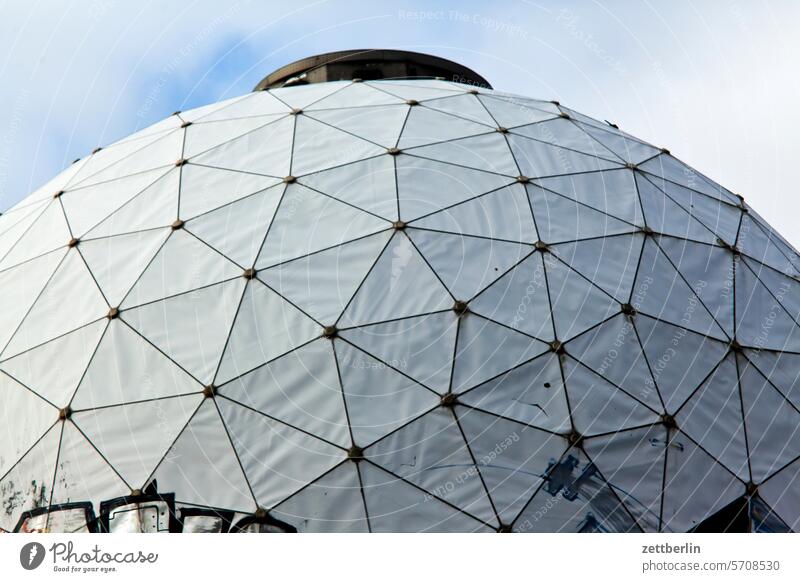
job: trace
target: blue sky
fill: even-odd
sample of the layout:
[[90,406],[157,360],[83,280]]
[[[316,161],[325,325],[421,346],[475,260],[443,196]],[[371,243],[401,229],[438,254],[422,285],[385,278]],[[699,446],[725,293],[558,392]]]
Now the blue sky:
[[800,19],[800,2],[727,0],[695,2],[558,2],[509,0],[502,2],[327,2],[235,0],[227,3],[203,0],[163,1],[81,0],[60,3],[52,0],[0,1],[0,209],[6,209],[77,158],[179,110],[246,93],[267,73],[293,60],[317,53],[349,48],[401,48],[437,54],[460,62],[483,74],[497,89],[559,101],[577,110],[613,122],[629,132],[664,148],[741,195],[796,246],[800,246],[799,198],[793,170],[800,157],[800,80],[797,75],[800,41],[794,31]]

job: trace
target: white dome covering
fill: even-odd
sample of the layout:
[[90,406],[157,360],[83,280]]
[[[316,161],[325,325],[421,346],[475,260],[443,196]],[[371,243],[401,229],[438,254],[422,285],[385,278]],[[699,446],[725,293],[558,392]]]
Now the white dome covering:
[[302,531],[685,531],[741,499],[752,530],[800,529],[800,397],[796,385],[800,370],[800,256],[738,197],[661,150],[560,105],[439,80],[321,83],[259,92],[176,115],[79,161],[0,217],[0,528],[13,530],[24,511],[82,501],[99,515],[102,502],[143,490],[175,495],[176,508],[199,507],[270,516]]

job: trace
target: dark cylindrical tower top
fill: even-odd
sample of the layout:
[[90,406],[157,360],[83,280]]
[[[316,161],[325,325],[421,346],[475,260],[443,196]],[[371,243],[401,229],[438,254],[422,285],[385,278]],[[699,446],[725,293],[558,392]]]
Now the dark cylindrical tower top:
[[333,52],[305,58],[284,66],[267,76],[255,87],[255,91],[286,86],[344,80],[359,79],[366,80],[439,77],[453,81],[492,89],[488,81],[467,67],[446,59],[421,53],[398,50],[363,49]]

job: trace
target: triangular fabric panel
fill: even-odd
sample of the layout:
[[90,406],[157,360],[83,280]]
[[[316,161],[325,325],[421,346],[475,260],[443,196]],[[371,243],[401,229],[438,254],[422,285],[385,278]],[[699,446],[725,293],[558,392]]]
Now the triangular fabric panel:
[[442,98],[429,100],[424,103],[425,107],[456,116],[467,119],[474,122],[483,124],[494,128],[497,124],[493,117],[489,114],[486,108],[475,96],[468,94],[462,94]]
[[371,357],[364,352],[345,342],[337,341],[335,347],[344,395],[353,437],[356,445],[364,448],[389,433],[439,404],[440,399],[436,394]]
[[733,303],[734,256],[726,249],[668,237],[660,237],[658,242],[661,249],[668,257],[725,332],[730,336],[734,336]]
[[386,155],[371,158],[301,177],[298,182],[315,190],[391,221],[397,220],[398,212],[397,191],[395,181],[395,166],[393,156]]
[[800,409],[800,354],[788,353],[756,349],[748,349],[743,352],[749,362],[755,366],[763,376],[767,377],[772,385],[776,387],[796,408]]
[[7,344],[30,309],[58,267],[65,254],[66,250],[56,251],[13,268],[0,272],[0,304],[4,305],[0,313],[0,353],[4,359],[9,356],[5,351]]
[[468,314],[460,323],[453,375],[452,388],[454,392],[461,392],[497,376],[535,357],[549,349],[547,344],[475,315]]
[[88,240],[81,243],[79,250],[108,303],[114,306],[118,306],[167,238],[169,229],[155,229],[105,238]]
[[616,131],[609,126],[608,130],[602,129],[591,124],[586,124],[580,123],[579,127],[585,131],[595,139],[625,162],[637,164],[660,153],[659,149],[638,140],[634,139],[620,131]]
[[646,359],[642,351],[633,323],[621,314],[601,325],[571,340],[567,345],[568,353],[604,378],[645,402],[657,410],[661,409],[658,393]]
[[78,410],[116,405],[200,392],[203,387],[189,376],[143,338],[119,320],[113,320],[109,324],[71,403],[72,408]]
[[365,511],[357,465],[353,462],[345,461],[330,472],[311,483],[305,488],[277,506],[271,513],[276,518],[291,524],[301,533],[333,532],[338,533],[365,533],[369,531],[369,526]]
[[456,407],[456,413],[465,436],[501,521],[505,524],[510,524],[540,485],[548,467],[548,461],[561,455],[567,445],[563,438],[534,428],[522,426],[504,419],[496,418],[478,411]]
[[[731,245],[735,243],[742,213],[741,209],[729,204],[717,200],[670,182],[657,182],[658,186],[662,187],[667,196],[679,205],[697,221],[715,233],[718,238]],[[640,188],[643,180],[639,180]]]
[[558,432],[568,432],[571,427],[568,406],[558,356],[551,353],[545,353],[528,363],[522,365],[496,378],[469,390],[459,395],[458,402],[527,424]]
[[599,172],[594,172],[544,178],[537,180],[537,184],[543,188],[569,198],[625,222],[639,226],[644,224],[634,173],[626,169],[618,169]]
[[28,206],[20,208],[0,214],[0,257],[4,257],[23,235],[40,216],[52,203],[51,199],[34,203]]
[[[108,306],[78,251],[73,248],[67,255],[27,315],[3,353],[3,357],[7,357],[35,346],[101,318],[108,312]],[[69,310],[61,310],[58,318],[53,318],[53,310],[56,305],[69,305]]]
[[172,168],[167,174],[123,205],[111,215],[89,231],[84,238],[98,238],[168,226],[176,220],[178,212],[179,186],[181,178],[181,168]]
[[360,107],[348,109],[309,111],[307,116],[373,143],[386,148],[396,147],[398,143],[402,129],[408,115],[408,108],[402,105],[392,105],[379,107]]
[[422,101],[457,95],[462,92],[451,86],[436,85],[435,82],[415,83],[411,82],[407,83],[387,81],[369,81],[367,85],[405,100],[411,100]]
[[436,232],[416,229],[408,232],[411,239],[452,294],[459,300],[469,300],[498,278],[533,250],[530,246],[508,242]]
[[777,289],[768,289],[757,275],[768,268],[755,266],[755,273],[747,261],[739,261],[736,267],[735,294],[737,325],[736,338],[743,345],[784,351],[800,352],[800,328],[794,316],[788,313],[783,306],[786,300],[791,306],[791,301],[784,299],[795,285],[786,283]]
[[[180,208],[179,213],[182,219],[188,220],[246,197],[281,183],[280,178],[203,166],[192,164],[188,164],[182,167],[180,190]],[[283,191],[279,187],[274,190]]]
[[[771,290],[789,317],[797,323],[800,318],[800,278],[791,277],[753,261],[745,258],[740,263],[739,268],[744,268],[749,267],[757,276],[764,286]],[[742,266],[742,263],[747,266]]]
[[514,128],[512,133],[547,143],[617,162],[618,158],[602,144],[588,135],[576,124],[569,120],[562,118],[555,119]]
[[300,176],[385,153],[385,148],[315,120],[307,116],[300,115],[296,117],[296,125],[292,155],[291,174]]
[[552,247],[552,252],[573,269],[583,275],[594,284],[622,303],[627,303],[631,294],[635,275],[644,239],[643,235],[625,235],[608,237],[602,239],[559,244]]
[[[744,484],[725,468],[684,435],[680,433],[671,433],[667,450],[666,473],[664,483],[663,506],[662,518],[663,522],[662,530],[668,532],[686,532],[727,504],[744,494],[745,490]],[[700,495],[704,491],[713,491],[714,495]]]
[[553,532],[578,533],[611,532],[616,533],[639,532],[640,528],[634,518],[592,461],[580,449],[572,448],[560,458],[553,458],[543,472],[544,483],[515,521],[513,532]]
[[244,171],[257,174],[281,177],[289,175],[294,131],[294,117],[287,116],[201,154],[191,159],[192,163],[226,169]]
[[[172,115],[154,123],[139,129],[140,123],[136,123],[136,131],[130,135],[116,142],[105,148],[100,148],[86,159],[90,160],[100,153],[110,149],[114,149],[124,145],[133,145],[129,142],[140,142],[140,145],[148,143],[173,131],[180,128],[185,118],[181,118],[178,112],[174,112]],[[224,102],[219,104],[226,104]]]
[[412,107],[407,118],[398,146],[403,149],[439,142],[454,140],[485,133],[492,132],[493,128],[480,124],[433,110],[426,107]]
[[511,149],[523,175],[532,178],[620,168],[622,164],[618,163],[542,142],[522,136],[512,134],[508,134],[508,138]]
[[80,180],[76,180],[71,186],[78,187],[88,186],[160,168],[166,169],[181,158],[184,138],[184,132],[179,130],[167,133],[140,149],[100,171]]
[[0,270],[8,269],[30,259],[41,256],[66,245],[72,237],[62,208],[58,200],[53,200],[8,253],[0,261]]
[[269,116],[260,116],[228,119],[223,121],[195,123],[187,128],[183,152],[183,158],[190,159],[213,148],[280,119],[281,114],[274,114]]
[[258,505],[267,508],[273,507],[342,461],[347,452],[225,399],[217,399],[219,409]]
[[[426,490],[430,493],[487,522],[496,521],[494,511],[475,464],[454,416],[447,410],[440,408],[434,410],[388,436],[364,451],[365,457],[378,465]],[[457,487],[447,485],[458,482]]]
[[209,506],[248,512],[255,511],[256,505],[237,457],[218,412],[211,399],[207,399],[199,408],[161,461],[153,476],[161,490],[174,492],[179,502]]
[[662,154],[640,165],[639,168],[652,174],[657,185],[661,186],[666,180],[694,190],[720,200],[735,204],[739,202],[735,196],[722,187],[716,184],[695,170],[668,154]]
[[[203,400],[201,393],[190,396],[153,400],[140,403],[75,412],[71,418],[106,459],[112,459],[114,468],[126,482],[137,488],[143,488],[148,477],[177,437],[183,427]],[[159,417],[167,421],[158,422]]]
[[[321,335],[321,327],[258,280],[252,280],[246,288],[215,379],[216,384],[221,384],[285,353]],[[224,334],[220,334],[224,340]]]
[[[15,380],[5,374],[0,373],[0,401],[4,402],[0,415],[1,424],[0,435],[0,476],[4,475],[14,464],[18,462],[35,443],[42,437],[58,418],[58,411],[55,407]],[[24,416],[25,424],[17,430],[10,430],[15,424],[14,419],[16,415]]]
[[499,125],[508,128],[534,123],[558,117],[559,111],[550,104],[541,104],[549,106],[552,110],[539,109],[521,101],[500,99],[490,96],[480,95],[478,98]]
[[[722,464],[744,481],[748,480],[749,471],[745,441],[745,432],[736,359],[730,354],[681,408],[676,415],[676,421],[681,430],[698,442]],[[714,435],[709,437],[712,427]]]
[[[391,235],[391,231],[385,231],[323,251],[293,260],[259,272],[257,277],[320,322],[331,324],[336,322],[385,247]],[[328,293],[320,297],[320,289],[326,289]]]
[[636,226],[626,223],[583,204],[579,203],[568,197],[559,195],[542,188],[538,183],[526,186],[540,239],[549,244],[580,239],[608,236],[623,233],[632,233],[638,230]]
[[56,176],[38,188],[28,196],[14,205],[4,213],[4,215],[24,209],[32,207],[46,200],[50,200],[56,192],[63,189],[70,184],[91,158],[92,156],[76,161],[69,165]]
[[723,358],[729,349],[727,344],[682,328],[644,316],[636,316],[635,325],[657,387],[665,406],[667,413],[672,414],[681,406]]
[[453,299],[406,235],[402,233],[396,233],[384,250],[340,319],[339,327],[348,327],[418,315],[448,309],[453,306]]
[[693,240],[710,243],[716,243],[716,236],[710,229],[696,220],[690,212],[680,206],[668,197],[649,180],[641,175],[637,175],[636,180],[647,226],[656,232]]
[[760,482],[800,455],[800,440],[798,433],[800,429],[800,412],[757,371],[744,357],[739,356],[738,360],[745,428],[747,434],[751,468],[754,482]]
[[254,263],[283,194],[283,188],[275,187],[234,202],[200,216],[186,224],[187,230],[242,267],[250,268]]
[[411,223],[415,227],[443,231],[455,234],[462,234],[530,243],[538,239],[525,190],[522,185],[512,185],[427,216]]
[[795,532],[800,531],[800,489],[796,485],[800,476],[800,460],[796,460],[790,465],[779,472],[759,487],[759,493],[773,509]]
[[[184,122],[188,121],[193,123],[200,120],[204,121],[208,118],[214,116],[223,109],[229,108],[241,101],[246,101],[251,100],[257,95],[261,93],[250,93],[244,95],[197,107],[186,111],[181,111],[174,116],[180,118]],[[226,116],[223,112],[222,116]]]
[[470,302],[470,309],[486,317],[513,328],[546,341],[552,341],[554,337],[547,283],[541,252],[532,254],[503,276],[485,289]]
[[494,531],[481,522],[451,506],[431,496],[424,491],[370,463],[361,463],[359,469],[361,475],[368,516],[372,532],[481,532]]
[[0,493],[5,501],[0,512],[0,527],[8,531],[12,531],[23,511],[33,507],[46,506],[50,504],[53,481],[62,429],[62,422],[54,425],[27,453],[16,465],[5,461],[0,470]]
[[668,431],[662,426],[655,426],[632,430],[587,440],[584,447],[588,455],[637,521],[644,532],[658,532],[661,528],[661,502],[665,457],[668,445]]
[[495,173],[511,176],[519,176],[519,170],[503,135],[497,132],[492,132],[450,141],[421,146],[408,150],[408,153],[425,158]]
[[[447,164],[410,155],[402,154],[396,158],[397,184],[400,208],[400,218],[407,222],[513,183],[514,179],[510,177],[459,166]],[[431,197],[431,192],[437,192],[437,197]]]
[[350,108],[367,109],[385,105],[404,105],[404,100],[388,93],[374,88],[365,83],[352,83],[316,101],[305,109],[310,112],[316,112],[320,110],[343,109]]
[[131,489],[102,457],[78,429],[72,421],[64,423],[60,446],[58,452],[58,460],[55,467],[55,476],[51,504],[55,505],[75,500],[98,499],[111,499],[130,494]]
[[132,309],[122,311],[122,318],[147,339],[204,385],[210,384],[224,348],[227,337],[225,330],[230,329],[241,298],[245,282],[244,278],[196,290],[188,296],[180,295]]
[[[287,189],[275,215],[257,261],[257,268],[266,267],[366,236],[388,228],[390,223],[375,216],[362,211],[328,196],[323,195],[298,184],[290,184]],[[344,228],[336,228],[341,224]]]
[[799,274],[797,262],[790,260],[793,254],[786,255],[777,245],[777,237],[763,230],[760,224],[753,220],[747,215],[743,215],[736,243],[737,247],[746,255],[787,274]]
[[107,327],[106,320],[101,320],[57,338],[0,363],[0,369],[10,375],[60,409],[69,404],[77,387],[83,376],[99,342]]
[[[167,135],[175,155],[159,165],[166,165],[180,158],[180,146],[174,147],[178,139],[183,140],[183,132],[172,130],[167,132],[159,131],[154,131],[135,139],[128,139],[98,150],[91,154],[68,182],[60,187],[62,189],[83,187],[92,183],[98,183],[104,181],[111,172],[107,172],[99,179],[93,178],[105,168],[116,168],[120,163],[137,154],[140,159],[142,152],[148,150],[149,146],[159,143],[164,143]],[[180,123],[175,119],[168,122],[176,125]],[[155,164],[149,170],[159,166]]]
[[287,424],[345,448],[349,447],[350,439],[346,414],[331,342],[326,339],[318,339],[272,362],[221,386],[218,391],[227,398],[277,419]]
[[572,418],[576,431],[585,436],[610,432],[621,429],[634,427],[660,421],[660,416],[653,410],[648,408],[632,395],[611,384],[570,357],[563,360],[564,381],[566,385]]
[[349,81],[333,81],[324,83],[314,83],[305,85],[298,87],[285,87],[268,90],[272,96],[285,103],[291,108],[302,109],[322,101],[327,97],[333,95],[347,86],[352,82]]
[[209,246],[183,230],[178,230],[173,232],[138,279],[122,303],[123,308],[129,308],[186,292],[240,276],[242,272],[238,267]]
[[453,312],[440,312],[427,315],[402,319],[385,323],[343,330],[340,335],[357,346],[437,392],[444,394],[449,388],[458,319]]
[[756,212],[748,206],[742,203],[742,209],[753,222],[759,226],[762,231],[778,249],[796,268],[800,267],[800,253],[778,232],[774,229]]
[[224,106],[211,111],[198,112],[196,120],[193,111],[181,113],[181,117],[189,121],[206,122],[246,117],[250,117],[279,114],[288,114],[292,108],[267,91],[258,91],[236,99],[223,102]]
[[754,496],[749,499],[748,509],[751,531],[758,533],[792,533],[792,530],[785,522],[773,509],[766,505],[762,498],[757,496]]
[[557,259],[550,253],[545,253],[543,257],[557,338],[561,341],[565,341],[581,333],[587,329],[605,320],[621,310],[618,302],[594,285],[586,278]]
[[[709,313],[702,301],[678,272],[652,237],[648,237],[643,248],[641,259],[634,288],[634,306],[637,310],[670,323],[723,340],[727,338],[722,329]],[[697,292],[703,292],[698,287]]]

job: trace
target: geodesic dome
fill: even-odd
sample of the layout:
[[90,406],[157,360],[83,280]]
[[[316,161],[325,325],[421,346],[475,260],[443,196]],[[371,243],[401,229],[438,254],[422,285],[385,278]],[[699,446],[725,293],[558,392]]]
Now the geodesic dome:
[[74,503],[99,516],[107,500],[167,495],[176,514],[198,510],[274,519],[300,531],[684,531],[720,516],[746,520],[748,529],[785,530],[800,527],[798,408],[800,257],[743,200],[658,148],[560,105],[437,79],[324,82],[262,91],[174,115],[79,161],[0,217],[0,499],[0,527],[11,531],[27,510],[43,516]]

